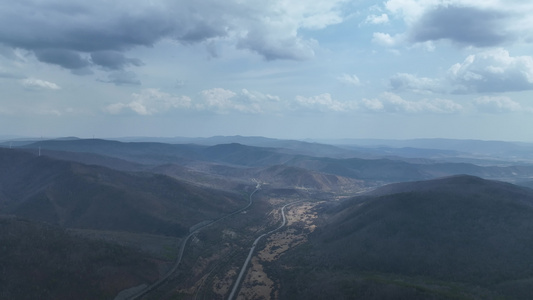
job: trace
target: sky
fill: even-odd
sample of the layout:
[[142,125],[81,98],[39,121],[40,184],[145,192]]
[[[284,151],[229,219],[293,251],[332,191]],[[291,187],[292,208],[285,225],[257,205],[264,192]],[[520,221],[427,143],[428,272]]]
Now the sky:
[[269,1],[215,0],[29,0],[7,1],[0,1],[0,135],[44,137],[74,136],[107,138],[133,136],[170,137],[206,137],[218,135],[239,135],[297,139],[372,138],[387,139],[444,138],[521,141],[533,142],[533,2],[526,0],[400,0],[378,1],[352,0],[273,0]]

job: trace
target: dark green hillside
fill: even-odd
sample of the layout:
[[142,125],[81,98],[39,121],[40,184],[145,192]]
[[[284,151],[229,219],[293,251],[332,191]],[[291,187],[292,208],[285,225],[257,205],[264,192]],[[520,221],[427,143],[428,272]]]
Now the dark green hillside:
[[216,218],[241,206],[245,199],[236,194],[201,188],[181,182],[166,176],[143,173],[126,173],[96,166],[92,166],[40,157],[16,150],[0,149],[0,213],[12,214],[35,220],[43,221],[67,227],[153,233],[179,236],[187,233],[189,227],[204,220]]
[[[496,299],[498,295],[505,295],[512,299],[526,299],[533,294],[533,287],[530,283],[533,276],[533,191],[505,183],[485,180],[470,176],[456,176],[432,181],[400,184],[386,187],[370,196],[354,198],[337,207],[323,211],[327,217],[323,227],[310,236],[310,243],[294,252],[285,259],[286,267],[298,269],[293,280],[283,277],[289,282],[285,292],[290,294],[290,289],[301,289],[309,286],[311,292],[323,287],[325,296],[343,291],[345,297],[356,299],[417,299],[456,299],[476,297]],[[328,277],[332,284],[325,287],[311,281],[313,277]],[[380,290],[393,290],[398,298],[381,294]]]
[[113,299],[122,289],[156,281],[159,275],[156,263],[135,251],[107,243],[91,241],[69,234],[64,230],[60,228],[13,218],[0,217],[0,299]]

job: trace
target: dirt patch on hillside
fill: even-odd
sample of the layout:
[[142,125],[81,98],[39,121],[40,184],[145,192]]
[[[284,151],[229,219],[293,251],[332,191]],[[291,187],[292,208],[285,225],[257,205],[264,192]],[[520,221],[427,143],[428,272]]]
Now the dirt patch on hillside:
[[[264,270],[264,263],[271,262],[278,259],[286,251],[295,246],[307,241],[307,234],[315,230],[315,226],[313,223],[317,216],[313,209],[319,203],[303,202],[290,207],[286,209],[287,226],[278,232],[274,233],[267,237],[267,241],[265,247],[254,256],[251,261],[251,265],[243,282],[241,290],[237,299],[278,299],[277,291],[280,287],[271,279],[270,279]],[[281,218],[279,208],[277,219]]]
[[277,299],[277,293],[270,295],[274,289],[275,282],[270,279],[264,271],[262,265],[257,257],[253,257],[251,261],[251,266],[248,271],[244,279],[243,284],[237,297],[237,299]]
[[286,212],[287,222],[287,226],[291,226],[292,224],[300,222],[304,224],[304,229],[310,232],[314,231],[316,226],[313,224],[314,220],[318,217],[317,213],[312,211],[314,207],[321,203],[317,202],[303,202],[305,203],[298,204],[290,208],[290,210]]
[[215,276],[214,280],[213,291],[214,293],[222,298],[226,297],[228,295],[231,288],[234,282],[234,280],[239,270],[238,268],[233,268],[227,272],[222,278]]

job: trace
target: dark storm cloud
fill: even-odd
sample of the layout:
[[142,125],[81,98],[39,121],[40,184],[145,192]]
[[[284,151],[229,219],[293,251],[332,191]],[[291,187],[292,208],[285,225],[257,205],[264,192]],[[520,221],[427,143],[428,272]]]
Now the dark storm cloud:
[[125,57],[122,53],[140,46],[150,47],[164,39],[170,39],[185,44],[205,42],[209,43],[217,39],[226,39],[239,48],[248,49],[270,60],[281,59],[301,60],[314,56],[312,42],[298,35],[299,27],[322,28],[341,21],[335,6],[342,0],[304,5],[274,2],[265,3],[258,1],[245,2],[234,0],[223,1],[213,0],[200,1],[186,0],[179,1],[163,0],[156,1],[126,0],[107,1],[103,0],[84,1],[78,0],[22,0],[20,1],[0,1],[0,46],[23,49],[34,53],[39,61],[55,64],[71,70],[76,70],[97,65],[112,70],[119,70],[129,66],[139,66],[141,61]]
[[66,1],[49,1],[54,4],[41,3],[37,1],[20,1],[13,4],[0,4],[0,42],[6,45],[30,50],[54,48],[67,49],[82,52],[89,52],[107,50],[125,50],[135,46],[151,46],[162,37],[168,35],[172,32],[173,24],[169,15],[163,15],[157,10],[147,8],[141,12],[133,13],[121,11],[116,2],[95,1],[94,5],[80,3],[76,6],[72,5],[68,6]]
[[81,69],[87,67],[90,63],[87,59],[83,57],[77,52],[71,50],[63,49],[40,49],[38,50],[34,50],[35,55],[40,61],[52,64],[55,64],[67,69],[75,70],[76,69]]
[[211,38],[225,36],[227,33],[225,29],[225,25],[215,22],[210,22],[206,20],[202,20],[198,18],[194,18],[189,24],[179,24],[182,29],[177,32],[174,38],[182,42],[186,43],[190,43],[201,42]]
[[264,36],[255,34],[249,34],[238,43],[238,48],[247,49],[259,53],[267,60],[271,61],[272,60],[284,59],[289,60],[305,60],[313,57],[314,53],[312,46],[301,40],[289,38],[285,40],[270,40]]
[[411,38],[416,42],[422,42],[447,39],[462,45],[468,46],[485,47],[499,45],[513,37],[508,33],[502,31],[503,26],[503,22],[508,16],[501,12],[493,10],[481,9],[473,7],[465,7],[449,5],[439,7],[426,13],[414,26],[411,33]]
[[119,86],[126,85],[141,85],[141,81],[137,78],[137,76],[134,72],[126,71],[117,71],[109,74],[107,80],[99,80],[99,81],[108,83],[112,83]]
[[115,51],[99,51],[91,53],[91,61],[95,64],[103,67],[109,69],[116,70],[120,70],[126,67],[131,65],[135,66],[139,66],[143,65],[142,61],[138,59],[125,57],[122,53]]
[[[66,1],[52,1],[47,2],[37,1],[19,1],[12,3],[0,3],[0,45],[10,48],[20,48],[33,52],[39,61],[58,65],[71,70],[87,67],[92,63],[113,70],[121,69],[127,66],[138,66],[142,64],[140,60],[126,57],[121,53],[138,46],[152,46],[163,38],[170,38],[187,42],[195,42],[223,34],[223,30],[211,27],[217,25],[197,20],[191,20],[186,11],[174,12],[170,6],[160,5],[151,5],[141,2],[103,1],[70,3]],[[90,54],[91,60],[85,59]]]

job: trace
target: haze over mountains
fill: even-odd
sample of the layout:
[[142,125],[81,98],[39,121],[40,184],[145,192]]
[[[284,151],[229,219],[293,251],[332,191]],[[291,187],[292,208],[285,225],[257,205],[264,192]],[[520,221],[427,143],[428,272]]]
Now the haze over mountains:
[[[347,147],[341,148],[336,146],[297,141],[284,141],[262,138],[228,137],[217,137],[212,141],[233,140],[246,141],[248,145],[233,143],[210,145],[186,144],[169,144],[153,142],[122,142],[90,139],[86,140],[73,139],[44,141],[23,145],[27,149],[43,149],[81,153],[93,153],[150,166],[165,164],[176,164],[200,169],[214,164],[219,165],[257,168],[278,165],[290,166],[345,177],[372,181],[391,182],[427,179],[457,174],[465,174],[516,182],[525,181],[533,176],[533,165],[528,162],[533,145],[498,142],[464,141],[446,142],[449,148],[465,147],[465,151],[428,149],[429,141],[424,142],[425,148],[384,148],[380,145],[376,148]],[[502,156],[509,157],[504,162]],[[249,146],[258,144],[267,146]],[[435,146],[443,145],[437,142]],[[101,162],[105,165],[111,162]]]
[[[527,187],[533,180],[533,164],[529,164],[531,144],[500,142],[438,140],[380,141],[332,145],[313,142],[236,136],[201,139],[133,139],[111,140],[67,138],[51,140],[5,141],[0,149],[0,213],[6,228],[19,228],[21,240],[33,234],[21,232],[51,232],[72,253],[81,244],[109,256],[109,265],[103,264],[93,271],[103,274],[85,282],[99,282],[105,289],[93,287],[88,295],[102,295],[108,299],[131,287],[139,291],[160,279],[166,279],[142,299],[170,299],[174,297],[214,299],[226,299],[242,255],[257,236],[278,226],[280,205],[295,203],[284,239],[269,237],[264,243],[241,287],[241,297],[261,297],[285,299],[337,298],[356,299],[421,299],[492,298],[526,299],[533,274],[528,249],[533,248],[533,192]],[[6,295],[14,295],[27,284],[45,285],[46,292],[31,292],[45,299],[83,298],[84,291],[61,291],[48,281],[21,280],[6,285]],[[4,254],[12,255],[24,247],[23,256],[33,256],[31,249],[42,249],[39,260],[52,255],[51,244],[39,241],[15,243],[9,230],[0,234],[7,242]],[[103,249],[114,249],[132,258],[113,273],[113,254]],[[62,281],[53,266],[48,263],[40,272]],[[84,252],[80,256],[83,266],[96,259]],[[156,273],[143,278],[135,264]],[[68,260],[68,274],[77,273]],[[267,259],[266,250],[280,252]],[[183,262],[175,262],[182,250]],[[18,272],[11,264],[8,272]],[[261,277],[252,277],[261,270]]]

